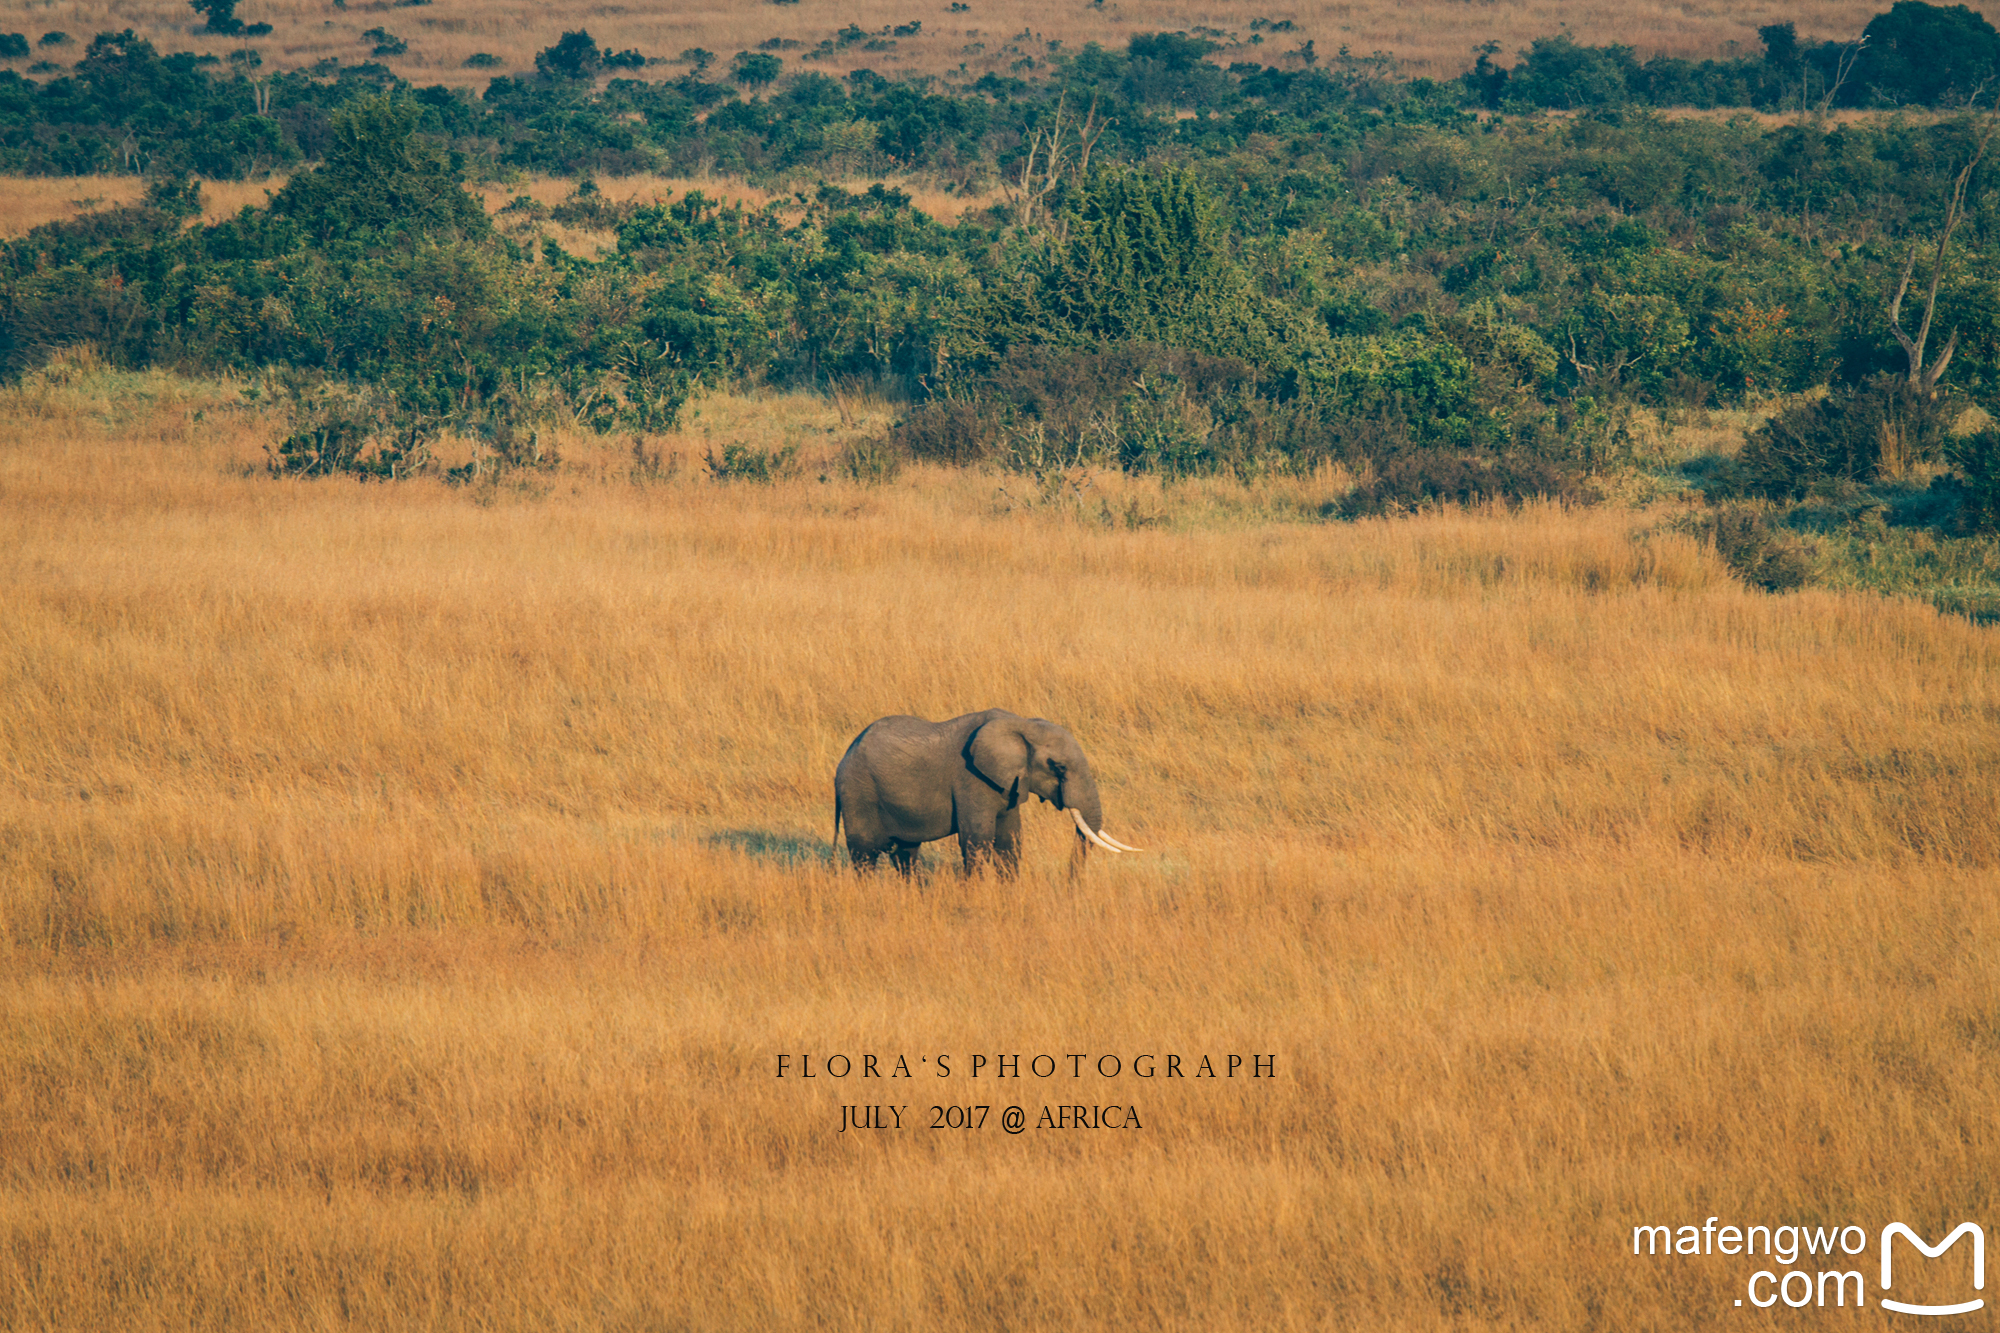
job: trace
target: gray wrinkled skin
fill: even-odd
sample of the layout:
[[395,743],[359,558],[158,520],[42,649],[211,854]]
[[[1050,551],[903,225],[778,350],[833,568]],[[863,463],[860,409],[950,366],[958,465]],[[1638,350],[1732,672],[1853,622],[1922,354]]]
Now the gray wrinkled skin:
[[[884,717],[866,727],[849,746],[835,774],[835,837],[844,823],[850,856],[857,867],[870,868],[885,851],[899,870],[909,874],[920,844],[957,834],[967,872],[989,855],[1005,874],[1018,868],[1021,805],[1032,795],[1065,810],[1076,809],[1094,831],[1101,831],[1102,812],[1096,783],[1086,756],[1073,736],[1057,724],[993,709],[934,723],[910,716]],[[1071,869],[1079,868],[1089,845],[1079,833]]]

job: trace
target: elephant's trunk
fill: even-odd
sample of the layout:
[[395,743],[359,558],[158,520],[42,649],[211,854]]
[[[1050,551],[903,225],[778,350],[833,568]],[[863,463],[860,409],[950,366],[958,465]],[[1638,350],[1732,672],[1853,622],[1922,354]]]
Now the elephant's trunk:
[[1088,800],[1079,799],[1068,803],[1068,810],[1077,828],[1080,840],[1077,848],[1079,861],[1090,845],[1094,844],[1114,854],[1141,850],[1123,844],[1103,833],[1101,826],[1101,808],[1093,785],[1088,788]]
[[1069,813],[1078,830],[1079,839],[1072,865],[1073,870],[1078,869],[1091,844],[1114,854],[1141,850],[1122,843],[1103,832],[1102,807],[1096,783],[1087,763],[1080,757],[1067,772],[1060,794],[1062,807]]
[[[1061,793],[1064,807],[1093,833],[1101,832],[1102,826],[1102,807],[1096,783],[1086,764],[1072,768],[1065,777]],[[1087,836],[1080,827],[1080,835]]]

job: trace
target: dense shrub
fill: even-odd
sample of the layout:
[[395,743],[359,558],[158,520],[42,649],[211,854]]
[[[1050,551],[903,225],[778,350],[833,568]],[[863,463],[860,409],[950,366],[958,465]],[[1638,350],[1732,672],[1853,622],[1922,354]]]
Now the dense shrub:
[[225,35],[240,33],[244,28],[244,22],[233,15],[238,0],[190,0],[190,7],[205,18],[203,32]]
[[1621,104],[1632,97],[1627,81],[1638,69],[1631,48],[1615,45],[1604,48],[1584,47],[1565,34],[1555,37],[1535,40],[1505,84],[1507,98],[1529,106],[1575,109]]
[[1219,47],[1213,42],[1181,32],[1134,35],[1127,48],[1127,71],[1121,90],[1126,99],[1136,104],[1181,107],[1213,107],[1237,100],[1235,87],[1221,69],[1203,58]]
[[[1038,346],[1013,349],[982,376],[918,406],[891,430],[890,442],[915,458],[959,464],[988,460],[1028,472],[1090,464],[1174,476],[1231,471],[1308,473],[1326,464],[1375,465],[1382,478],[1366,512],[1454,500],[1541,495],[1587,500],[1578,471],[1593,460],[1581,456],[1570,436],[1587,428],[1576,411],[1556,410],[1530,428],[1494,433],[1508,448],[1459,452],[1442,445],[1431,403],[1413,395],[1437,388],[1422,375],[1393,374],[1394,357],[1379,357],[1375,381],[1356,374],[1354,386],[1298,393],[1288,379],[1266,377],[1251,363],[1148,343],[1122,343],[1091,350]],[[1445,468],[1449,456],[1467,459],[1464,467]]]
[[1863,43],[1855,69],[1856,84],[1891,102],[1930,105],[1968,101],[1991,84],[2000,66],[2000,34],[1984,17],[1963,5],[1939,6],[1916,0],[1897,0],[1887,13],[1876,15],[1864,28]]
[[879,436],[863,436],[851,439],[843,446],[835,465],[840,475],[864,485],[878,485],[894,482],[909,457],[889,439]]
[[1378,464],[1374,479],[1352,491],[1335,509],[1340,517],[1351,518],[1412,511],[1448,503],[1467,505],[1497,500],[1516,506],[1528,499],[1544,498],[1584,504],[1596,502],[1598,494],[1579,478],[1541,459],[1514,457],[1486,457],[1430,448],[1416,448],[1390,456]]
[[1973,533],[2000,533],[2000,431],[1988,429],[1949,442],[1948,451],[1961,480],[1959,524],[1965,531]]
[[[276,74],[255,86],[219,61],[160,55],[128,33],[93,40],[74,75],[37,84],[0,69],[0,167],[147,170],[149,200],[0,242],[0,357],[11,370],[84,340],[117,365],[296,367],[392,393],[397,405],[511,449],[508,420],[664,430],[697,383],[767,378],[804,385],[859,377],[915,400],[881,455],[1042,470],[1079,462],[1173,475],[1347,466],[1376,479],[1357,504],[1385,508],[1500,496],[1581,494],[1576,480],[1629,458],[1636,405],[1734,406],[1844,378],[1863,384],[1781,412],[1729,471],[1739,493],[1792,496],[1831,480],[1866,483],[1940,456],[1928,409],[1866,379],[1896,359],[1879,311],[1903,253],[1884,228],[1930,235],[1979,129],[1968,116],[1837,124],[1668,119],[1635,109],[1667,87],[1812,90],[1821,49],[1769,24],[1763,59],[1671,65],[1547,41],[1508,78],[1488,58],[1480,87],[1399,82],[1386,58],[1325,57],[1298,71],[1216,66],[1203,38],[1160,34],[1058,60],[1050,83],[958,96],[872,73],[798,75],[757,98],[693,76],[595,86],[608,55],[582,30],[542,52],[542,78],[492,78],[479,101],[443,88],[409,90],[378,66]],[[587,172],[695,166],[773,179],[909,165],[964,186],[1021,167],[1025,143],[1095,99],[1103,132],[1086,173],[1075,148],[1040,209],[975,210],[944,227],[899,189],[820,186],[762,210],[685,195],[637,207],[611,204]],[[1936,328],[1960,333],[1949,388],[1963,400],[2000,395],[2000,333],[1985,281],[2000,245],[1986,224],[1961,228],[1941,281]],[[479,164],[586,172],[554,210],[516,202],[494,235],[463,179]],[[251,174],[314,155],[268,206],[204,226],[188,173]],[[1140,85],[1168,76],[1233,85],[1192,120],[1147,110]],[[1599,105],[1568,118],[1470,118],[1463,106],[1494,93]],[[542,223],[616,231],[617,251],[598,260],[565,253]],[[1992,185],[1974,174],[1972,217],[1992,212]]]
[[394,229],[416,234],[446,232],[468,237],[484,236],[490,226],[481,202],[462,188],[459,175],[444,151],[414,134],[423,110],[411,100],[380,96],[363,100],[335,115],[326,161],[317,169],[295,175],[272,200],[272,213],[296,222],[307,234],[324,243],[361,232]]
[[712,478],[718,481],[746,481],[765,484],[796,476],[799,470],[796,445],[788,445],[776,450],[763,450],[738,442],[729,442],[719,456],[711,449],[704,452],[704,462]]
[[563,33],[556,44],[539,52],[535,59],[535,70],[545,78],[579,80],[593,78],[603,67],[603,53],[586,29]]
[[1394,457],[1417,447],[1408,415],[1391,403],[1378,402],[1373,413],[1353,410],[1317,397],[1275,399],[1255,394],[1242,396],[1230,405],[1219,428],[1218,454],[1261,469],[1307,474],[1328,463],[1357,467],[1369,459]]
[[887,435],[889,446],[920,461],[960,466],[983,462],[998,449],[1005,425],[996,412],[978,399],[954,396],[934,398],[919,405],[893,425]]
[[291,431],[268,455],[268,468],[275,474],[322,476],[344,473],[386,479],[409,474],[424,465],[442,422],[401,408],[393,395],[371,386],[325,381],[301,381],[287,387],[286,408]]
[[1023,316],[1063,340],[1081,344],[1151,342],[1269,364],[1278,345],[1261,300],[1229,253],[1226,226],[1215,201],[1192,172],[1174,169],[1159,173],[1109,169],[1096,173],[1073,200],[1063,222],[1068,238],[1052,251],[1034,294],[1036,308]]
[[552,220],[567,226],[583,228],[613,229],[631,217],[637,209],[633,204],[615,204],[606,198],[594,179],[584,175],[576,184],[571,194],[547,213]]
[[1677,524],[1682,530],[1710,542],[1732,572],[1749,584],[1770,591],[1785,591],[1803,586],[1811,575],[1811,557],[1802,539],[1778,525],[1769,510],[1755,505],[1725,505],[1690,516]]
[[1834,385],[1824,398],[1793,401],[1748,435],[1736,462],[1741,484],[1748,493],[1774,499],[1797,498],[1819,484],[1832,481],[1871,482],[1883,476],[1900,476],[1913,464],[1937,461],[1946,440],[1945,414],[1937,403],[1911,389],[1904,378],[1883,374],[1860,386]]
[[774,82],[782,71],[782,61],[780,57],[763,52],[738,52],[732,61],[731,77],[734,81],[747,87],[761,87]]
[[2000,65],[2000,36],[1984,18],[1963,5],[1937,6],[1918,0],[1897,0],[1889,12],[1874,16],[1859,41],[1801,43],[1791,22],[1760,27],[1765,57],[1694,61],[1661,56],[1641,64],[1628,46],[1582,46],[1566,34],[1535,40],[1510,72],[1494,65],[1489,49],[1459,83],[1469,97],[1485,105],[1582,109],[1636,104],[1652,106],[1753,106],[1770,109],[1834,95],[1843,106],[1960,105],[1993,80]]
[[1223,460],[1217,451],[1215,407],[1253,382],[1256,371],[1245,362],[1149,343],[1121,343],[1093,351],[1040,346],[1015,347],[979,380],[922,404],[891,429],[891,443],[918,460],[958,464],[994,459],[1030,469],[1090,462],[1174,474],[1211,470]]

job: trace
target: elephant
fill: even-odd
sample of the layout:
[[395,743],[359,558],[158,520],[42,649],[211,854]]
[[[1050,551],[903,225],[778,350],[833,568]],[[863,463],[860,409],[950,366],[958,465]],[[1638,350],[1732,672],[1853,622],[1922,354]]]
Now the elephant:
[[1068,730],[1042,719],[1027,719],[997,708],[936,723],[905,715],[882,717],[865,728],[848,747],[835,773],[835,842],[844,823],[851,862],[861,869],[872,868],[885,850],[899,871],[909,875],[921,844],[957,834],[966,872],[990,855],[1005,876],[1019,869],[1020,806],[1030,794],[1069,813],[1079,832],[1071,872],[1079,870],[1092,844],[1114,853],[1138,851],[1102,833],[1100,795],[1086,755]]

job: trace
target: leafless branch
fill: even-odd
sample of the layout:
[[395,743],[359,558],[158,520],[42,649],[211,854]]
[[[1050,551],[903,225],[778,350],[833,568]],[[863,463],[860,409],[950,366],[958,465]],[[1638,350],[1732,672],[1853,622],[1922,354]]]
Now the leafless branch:
[[1814,120],[1824,119],[1829,112],[1838,92],[1851,72],[1866,41],[1865,35],[1860,39],[1851,43],[1837,63],[1836,78],[1823,96],[1814,112]]
[[1996,99],[1996,107],[1988,112],[1968,162],[1954,180],[1944,227],[1934,253],[1931,275],[1919,329],[1913,339],[1900,325],[1900,306],[1908,290],[1917,257],[1917,247],[1913,245],[1895,293],[1887,308],[1891,330],[1907,356],[1909,386],[1927,397],[1932,395],[1955,351],[1959,331],[1954,329],[1941,356],[1931,365],[1925,366],[1925,350],[1935,313],[1935,307],[1953,233],[1963,218],[1965,196],[1973,174],[1988,152],[1996,133],[2000,131],[2000,99]]
[[1021,227],[1031,226],[1042,210],[1044,199],[1068,174],[1079,181],[1087,172],[1093,146],[1114,120],[1098,121],[1098,103],[1095,96],[1081,124],[1066,113],[1066,93],[1060,96],[1052,118],[1029,134],[1027,155],[1022,159],[1017,180],[1004,183],[1006,197]]

